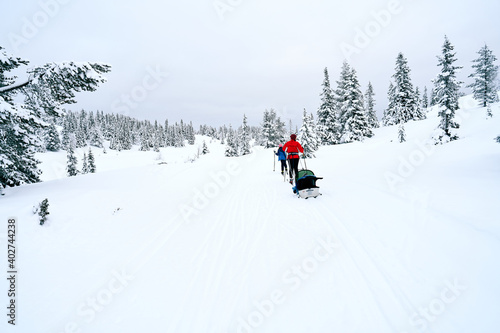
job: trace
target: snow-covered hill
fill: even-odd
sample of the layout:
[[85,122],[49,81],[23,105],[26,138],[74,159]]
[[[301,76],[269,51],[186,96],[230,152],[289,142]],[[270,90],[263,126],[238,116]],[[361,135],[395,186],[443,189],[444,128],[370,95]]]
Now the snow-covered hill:
[[[461,139],[439,147],[427,143],[438,123],[436,111],[430,112],[427,120],[406,124],[407,143],[397,143],[397,127],[379,128],[374,137],[363,142],[321,148],[316,159],[307,160],[307,167],[325,179],[317,181],[323,195],[316,199],[297,199],[278,171],[273,172],[273,150],[254,147],[254,154],[236,158],[224,158],[224,147],[215,141],[208,144],[210,152],[190,164],[198,146],[164,149],[159,153],[134,151],[117,152],[94,149],[98,173],[65,178],[65,152],[41,154],[44,183],[8,189],[0,199],[1,239],[5,245],[8,217],[17,218],[18,277],[17,324],[14,329],[3,320],[2,330],[21,332],[131,332],[309,332],[497,332],[500,322],[500,268],[497,258],[500,252],[500,145],[493,140],[500,132],[500,105],[493,106],[494,117],[487,120],[485,108],[477,108],[470,97],[461,98]],[[45,198],[49,198],[49,220],[41,227],[32,208]],[[0,285],[3,295],[8,288],[5,278]]]

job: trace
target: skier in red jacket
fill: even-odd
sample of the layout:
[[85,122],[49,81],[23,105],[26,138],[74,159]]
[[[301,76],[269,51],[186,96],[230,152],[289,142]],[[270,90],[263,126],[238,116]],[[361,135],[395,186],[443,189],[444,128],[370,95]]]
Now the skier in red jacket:
[[303,147],[296,140],[296,135],[292,134],[290,137],[290,141],[286,142],[282,149],[287,153],[287,158],[289,163],[289,167],[290,183],[294,183],[292,181],[293,177],[295,177],[295,181],[298,175],[299,153],[303,153],[304,151]]

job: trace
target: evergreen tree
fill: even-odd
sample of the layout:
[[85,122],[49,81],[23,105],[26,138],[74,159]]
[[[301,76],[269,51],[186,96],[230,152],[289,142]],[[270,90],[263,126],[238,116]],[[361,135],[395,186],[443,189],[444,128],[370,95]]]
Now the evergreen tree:
[[88,172],[93,173],[97,172],[96,171],[95,159],[91,149],[89,146],[88,157]]
[[185,138],[183,121],[181,120],[179,126],[176,122],[173,129],[174,135],[174,139],[175,137],[174,146],[177,147],[184,147],[185,145]]
[[427,109],[430,105],[429,104],[429,100],[427,88],[425,85],[423,94],[422,98],[422,102],[421,105],[423,109]]
[[350,68],[343,81],[339,82],[339,87],[342,87],[342,94],[343,98],[339,104],[340,108],[340,114],[341,134],[340,143],[348,143],[354,141],[362,141],[366,137],[374,136],[366,116],[366,112],[364,108],[363,95],[361,91],[356,72],[354,68]]
[[150,149],[149,137],[149,133],[146,125],[145,124],[142,128],[140,136],[140,151],[149,151]]
[[317,130],[321,144],[330,145],[338,143],[339,129],[335,107],[335,102],[332,90],[330,86],[329,74],[326,67],[324,70],[324,80],[322,84],[321,100],[321,104],[317,112],[318,119],[317,122]]
[[87,122],[87,117],[86,113],[83,109],[80,113],[77,129],[75,134],[76,142],[76,148],[81,148],[86,146],[87,144],[88,129]]
[[247,124],[247,119],[246,115],[244,115],[242,128],[241,129],[239,136],[239,143],[238,145],[240,149],[240,155],[247,155],[251,153],[250,144],[250,132],[249,128]]
[[283,142],[285,138],[286,128],[285,124],[276,114],[275,109],[269,110],[271,111],[265,110],[263,119],[261,135],[261,144],[266,148],[277,147],[279,143]]
[[456,75],[457,71],[463,67],[455,66],[454,63],[457,59],[455,57],[454,48],[445,35],[445,41],[442,50],[442,57],[438,57],[439,61],[437,65],[441,67],[441,70],[434,82],[437,89],[436,92],[436,99],[440,109],[439,111],[439,115],[441,119],[438,131],[434,137],[436,143],[444,143],[458,139],[458,135],[456,131],[460,126],[454,121],[455,112],[459,107],[458,101],[461,82],[457,80]]
[[94,120],[93,124],[89,130],[89,144],[95,147],[102,148],[103,146],[104,141],[104,137],[102,131],[102,127],[99,120],[95,119],[97,120]]
[[210,152],[206,144],[205,140],[203,140],[202,150],[202,154],[204,155],[209,153]]
[[366,105],[365,107],[367,114],[368,121],[371,128],[377,128],[380,126],[377,117],[376,112],[374,109],[375,104],[374,95],[375,95],[371,81],[370,83],[369,81],[367,90],[365,94],[365,101]]
[[186,129],[187,133],[186,138],[187,136],[188,144],[190,145],[194,145],[195,143],[195,134],[193,126],[192,127],[192,122],[190,122]]
[[414,96],[415,106],[413,119],[416,120],[421,120],[426,119],[426,115],[423,111],[421,106],[422,102],[420,96],[420,92],[418,87],[416,87],[415,92],[415,98]]
[[400,122],[398,128],[398,138],[400,143],[405,142],[406,140],[406,136],[405,132],[404,123],[402,122]]
[[73,145],[69,145],[67,152],[67,168],[66,168],[68,176],[75,176],[78,174],[77,163],[77,158],[76,158],[74,150]]
[[87,157],[86,153],[84,153],[83,158],[83,160],[82,173],[85,174],[89,173],[89,170]]
[[[24,65],[29,62],[9,55],[0,46],[0,185],[5,186],[13,186],[40,181],[40,171],[37,166],[38,162],[34,156],[36,149],[40,143],[37,134],[48,125],[46,121],[61,115],[61,105],[75,103],[75,93],[81,91],[95,91],[99,84],[106,81],[102,75],[110,70],[109,65],[86,63],[52,63],[26,70],[28,79],[22,82],[15,82],[15,76],[9,77],[8,73]],[[14,102],[14,95],[24,95],[24,103]]]
[[483,107],[487,107],[488,105],[497,101],[498,99],[498,93],[497,95],[498,88],[495,81],[498,74],[498,67],[493,63],[498,59],[486,45],[478,51],[479,57],[473,61],[472,67],[475,71],[469,77],[473,78],[474,82],[466,87],[472,88],[474,99],[480,102]]
[[61,147],[61,141],[59,137],[59,134],[54,124],[52,122],[46,130],[44,140],[45,138],[45,148],[49,151],[55,152],[59,150]]
[[302,123],[302,125],[299,131],[298,139],[301,143],[301,144],[304,149],[304,157],[308,158],[312,158],[316,157],[314,153],[318,150],[319,141],[320,141],[315,129],[314,122],[312,114],[309,116],[304,108]]
[[435,106],[437,103],[436,89],[435,87],[431,89],[430,101],[429,105],[431,106],[429,107]]
[[415,97],[416,95],[410,76],[410,71],[407,60],[402,53],[399,53],[396,61],[395,74],[392,76],[394,80],[394,92],[393,96],[394,100],[393,102],[396,109],[400,114],[396,116],[397,123],[402,122],[406,123],[408,120],[419,119],[417,113],[418,103]]
[[382,119],[382,122],[384,126],[390,126],[398,123],[398,114],[396,110],[395,99],[396,101],[395,92],[395,88],[392,82],[393,81],[391,81],[389,86],[387,95],[388,101],[388,106],[386,110],[384,110],[384,115]]
[[44,225],[47,219],[47,215],[49,215],[48,209],[49,205],[48,200],[46,197],[39,205],[38,213],[39,217],[39,221],[40,225]]
[[234,133],[230,124],[227,134],[227,138],[226,143],[227,141],[225,152],[225,156],[228,157],[233,157],[238,156],[238,152],[236,140]]

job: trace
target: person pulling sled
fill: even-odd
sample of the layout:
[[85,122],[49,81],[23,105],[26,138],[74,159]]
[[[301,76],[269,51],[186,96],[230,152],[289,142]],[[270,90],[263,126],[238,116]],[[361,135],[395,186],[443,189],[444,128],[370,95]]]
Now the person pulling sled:
[[289,165],[290,184],[293,184],[293,181],[297,182],[298,176],[298,169],[300,157],[299,154],[304,152],[304,150],[300,143],[296,141],[296,135],[291,133],[290,141],[286,142],[284,146],[282,147],[283,151],[287,154],[287,158]]

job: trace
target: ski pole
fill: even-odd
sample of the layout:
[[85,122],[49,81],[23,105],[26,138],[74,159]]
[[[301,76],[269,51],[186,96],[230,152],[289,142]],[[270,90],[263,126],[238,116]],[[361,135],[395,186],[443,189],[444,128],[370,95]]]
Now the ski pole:
[[276,157],[274,150],[273,151],[273,172],[275,172],[275,162],[276,158],[275,155]]
[[303,158],[305,167],[307,170],[307,165],[305,159],[305,154],[306,150],[304,148]]

